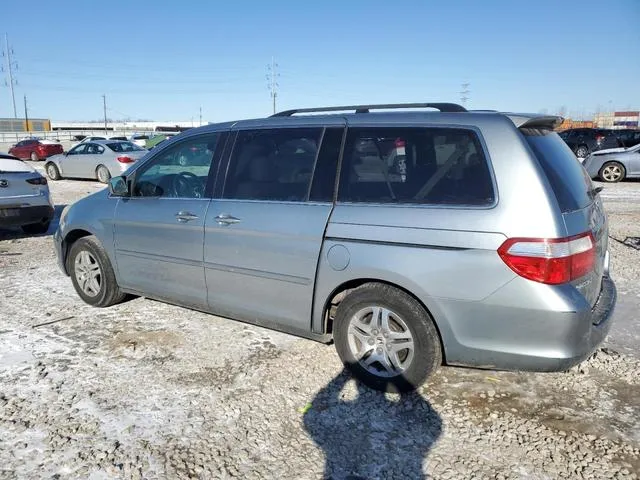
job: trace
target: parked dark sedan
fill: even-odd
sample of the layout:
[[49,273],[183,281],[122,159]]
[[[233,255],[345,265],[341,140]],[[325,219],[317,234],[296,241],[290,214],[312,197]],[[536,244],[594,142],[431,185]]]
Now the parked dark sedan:
[[621,141],[613,130],[586,128],[577,128],[559,132],[560,136],[571,149],[578,158],[585,158],[591,153],[599,150],[622,147],[624,146]]
[[630,148],[640,144],[640,130],[625,129],[623,130],[615,130],[616,134],[623,144],[624,148]]

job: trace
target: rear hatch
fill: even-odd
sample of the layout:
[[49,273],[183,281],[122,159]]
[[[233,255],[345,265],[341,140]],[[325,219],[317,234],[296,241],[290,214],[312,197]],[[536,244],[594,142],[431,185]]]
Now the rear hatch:
[[39,197],[46,194],[47,189],[46,185],[30,183],[26,180],[42,177],[31,167],[20,160],[6,159],[0,159],[0,207],[5,208],[17,208],[30,205],[30,200],[34,197]]
[[571,282],[593,307],[600,293],[603,275],[607,274],[608,226],[601,199],[586,171],[578,161],[573,153],[556,133],[548,129],[540,128],[522,128],[520,129],[536,156],[556,197],[566,228],[567,238],[590,232],[595,246],[595,263],[593,269],[585,275]]

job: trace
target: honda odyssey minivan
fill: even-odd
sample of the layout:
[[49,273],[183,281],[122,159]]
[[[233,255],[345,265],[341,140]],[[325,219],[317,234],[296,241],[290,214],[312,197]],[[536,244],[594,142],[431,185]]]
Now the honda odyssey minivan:
[[[334,344],[340,357],[359,379],[373,388],[401,391],[418,387],[441,364],[554,372],[566,369],[588,357],[606,336],[617,296],[609,274],[608,225],[599,194],[569,148],[553,130],[562,119],[554,116],[468,111],[456,104],[428,103],[423,104],[371,105],[289,110],[267,118],[209,125],[191,130],[162,144],[120,177],[112,178],[108,188],[80,200],[64,210],[54,239],[60,265],[85,303],[104,308],[123,300],[126,294],[140,295]],[[177,159],[185,149],[198,153],[199,161],[183,165]]]

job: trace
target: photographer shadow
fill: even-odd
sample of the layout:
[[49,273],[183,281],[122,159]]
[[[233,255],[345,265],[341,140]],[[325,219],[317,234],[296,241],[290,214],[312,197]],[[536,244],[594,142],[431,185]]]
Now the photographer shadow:
[[389,395],[373,390],[357,382],[357,393],[355,399],[348,399],[344,388],[352,376],[344,370],[316,394],[304,417],[304,426],[309,435],[325,454],[324,479],[345,480],[389,478],[424,479],[423,463],[433,445],[441,435],[442,423],[440,416],[418,392],[412,392],[400,395]]

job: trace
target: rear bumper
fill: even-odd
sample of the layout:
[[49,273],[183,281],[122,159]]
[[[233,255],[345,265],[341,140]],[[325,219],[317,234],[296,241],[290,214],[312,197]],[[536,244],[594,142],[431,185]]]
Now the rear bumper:
[[64,151],[61,147],[60,149],[55,149],[42,151],[38,152],[38,151],[35,152],[38,157],[39,160],[45,160],[50,157],[54,155],[56,155],[64,153]]
[[564,371],[587,359],[605,339],[611,327],[611,319],[617,299],[617,291],[613,280],[606,275],[602,280],[602,286],[600,294],[593,308],[583,315],[576,314],[574,321],[584,324],[588,324],[585,334],[581,338],[568,339],[565,350],[565,355],[555,358],[534,359],[533,369],[539,371]]
[[[38,206],[18,207],[18,215],[5,216],[0,211],[0,227],[6,227],[19,226],[36,223],[49,221],[53,218],[54,212],[54,208],[50,205],[42,205]],[[0,206],[0,210],[4,210],[2,206]],[[16,210],[15,208],[11,208],[11,210]]]
[[[487,313],[477,303],[468,311],[464,312],[468,319],[450,323],[453,328],[453,336],[445,347],[445,354],[448,364],[507,370],[542,371],[561,371],[566,370],[588,358],[604,340],[611,327],[611,319],[617,299],[616,286],[609,276],[603,276],[600,294],[593,308],[578,309],[571,311],[534,310],[493,305]],[[459,304],[451,313],[454,318],[461,318]]]

